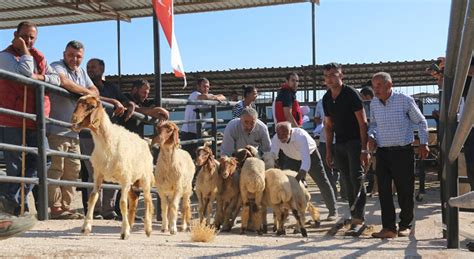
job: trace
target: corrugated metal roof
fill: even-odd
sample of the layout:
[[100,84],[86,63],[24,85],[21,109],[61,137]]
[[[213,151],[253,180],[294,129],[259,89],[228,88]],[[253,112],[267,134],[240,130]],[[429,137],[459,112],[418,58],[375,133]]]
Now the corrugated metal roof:
[[[162,89],[163,97],[171,97],[171,95],[186,95],[194,91],[194,82],[201,77],[205,77],[210,80],[213,94],[220,94],[229,95],[232,91],[236,90],[240,93],[242,84],[249,84],[257,87],[259,92],[272,92],[279,88],[280,84],[284,82],[286,74],[293,72],[299,73],[300,81],[299,88],[311,90],[313,85],[318,89],[323,89],[323,69],[321,65],[314,67],[310,65],[306,66],[241,69],[235,69],[220,71],[206,71],[188,72],[186,73],[189,84],[186,89],[182,89],[183,81],[169,73],[162,74]],[[358,87],[365,84],[371,79],[373,74],[382,71],[390,73],[395,87],[411,86],[436,85],[436,80],[425,70],[436,60],[423,60],[417,61],[386,62],[363,64],[343,64],[344,83]],[[122,75],[121,82],[121,87],[124,92],[128,92],[133,82],[138,79],[145,79],[149,81],[152,86],[150,96],[154,96],[154,74],[140,74],[136,75]],[[107,80],[118,83],[118,75],[107,76]]]
[[[128,21],[132,18],[150,16],[152,15],[152,7],[151,0],[30,0],[26,1],[0,1],[0,29],[14,28],[22,21],[28,20],[35,23],[40,26],[64,24],[88,22],[108,20],[116,20],[118,16],[122,20]],[[176,0],[174,5],[176,14],[216,11],[274,5],[307,2],[313,2],[319,4],[319,0],[292,0],[288,1],[278,0],[231,0],[221,1],[199,0]]]

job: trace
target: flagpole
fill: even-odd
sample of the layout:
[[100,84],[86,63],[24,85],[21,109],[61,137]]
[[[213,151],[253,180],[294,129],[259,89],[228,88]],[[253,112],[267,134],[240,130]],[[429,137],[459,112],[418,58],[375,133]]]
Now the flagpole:
[[155,101],[155,106],[161,107],[162,105],[162,79],[161,75],[160,58],[160,54],[159,33],[159,29],[157,17],[155,10],[153,10],[153,18],[154,52],[154,74],[155,98],[154,103]]

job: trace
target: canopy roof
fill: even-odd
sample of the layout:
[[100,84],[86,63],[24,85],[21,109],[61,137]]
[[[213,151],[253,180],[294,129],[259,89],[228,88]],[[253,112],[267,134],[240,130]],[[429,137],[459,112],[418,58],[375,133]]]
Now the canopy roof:
[[[35,23],[39,26],[66,24],[121,19],[121,20],[130,22],[131,18],[152,16],[152,7],[151,0],[29,0],[27,1],[0,1],[0,29],[14,28],[22,21],[28,20]],[[175,14],[181,14],[225,10],[273,5],[307,2],[313,2],[319,4],[319,0],[292,0],[288,1],[280,0],[228,0],[224,1],[198,0],[175,0],[174,3]]]

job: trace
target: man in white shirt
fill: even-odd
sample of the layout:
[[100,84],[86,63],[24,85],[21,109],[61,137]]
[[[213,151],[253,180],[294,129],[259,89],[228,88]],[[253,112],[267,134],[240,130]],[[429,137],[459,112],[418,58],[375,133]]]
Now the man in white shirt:
[[[221,94],[215,95],[209,93],[210,85],[210,81],[206,78],[201,78],[197,80],[196,91],[192,92],[188,98],[188,100],[210,100],[225,101],[226,97]],[[182,141],[196,139],[198,138],[197,125],[196,123],[185,123],[181,129],[181,134],[180,138]],[[195,109],[199,108],[198,105],[186,105],[184,117],[185,121],[195,120],[197,118],[196,114]],[[183,145],[183,149],[189,152],[194,159],[196,155],[195,151],[197,148],[198,144],[189,144],[187,145]]]
[[296,179],[299,181],[303,180],[308,172],[318,186],[329,213],[327,220],[332,221],[336,220],[337,216],[337,211],[335,205],[335,196],[327,176],[324,170],[319,152],[318,152],[316,143],[312,137],[303,129],[299,128],[292,128],[290,123],[286,121],[276,124],[276,133],[272,139],[271,150],[275,157],[277,157],[280,150],[287,156],[283,164],[283,169],[290,169],[298,172]]

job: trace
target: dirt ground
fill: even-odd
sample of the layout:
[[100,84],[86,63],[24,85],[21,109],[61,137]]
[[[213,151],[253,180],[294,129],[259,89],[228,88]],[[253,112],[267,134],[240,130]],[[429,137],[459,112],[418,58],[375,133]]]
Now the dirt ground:
[[[422,202],[416,202],[415,218],[416,219],[414,236],[385,240],[369,238],[371,232],[381,230],[380,207],[377,197],[367,198],[366,221],[370,228],[359,238],[347,237],[343,236],[344,228],[339,229],[335,228],[336,222],[323,221],[319,228],[308,227],[308,239],[292,233],[292,226],[294,219],[290,219],[287,235],[279,238],[273,232],[259,237],[254,233],[239,235],[239,224],[229,233],[219,233],[212,243],[196,243],[191,241],[190,234],[181,232],[173,236],[161,233],[159,222],[153,221],[153,233],[148,239],[143,230],[143,224],[139,221],[134,227],[129,240],[120,240],[120,221],[94,220],[92,234],[83,237],[80,232],[83,220],[53,220],[38,222],[33,229],[19,236],[1,241],[0,257],[26,257],[30,258],[43,257],[109,257],[113,258],[168,257],[307,257],[416,257],[443,258],[473,258],[474,254],[465,248],[466,239],[474,240],[474,213],[460,212],[461,249],[446,249],[446,240],[442,238],[441,210],[439,200],[439,183],[435,181],[436,177],[432,174],[427,177],[427,192]],[[321,218],[326,219],[327,211],[322,204],[320,195],[314,184],[310,184],[313,200],[322,213]],[[338,207],[340,218],[349,216],[349,209],[346,202],[338,201]],[[81,206],[79,193],[75,202],[76,206]],[[270,210],[267,217],[272,223]]]

